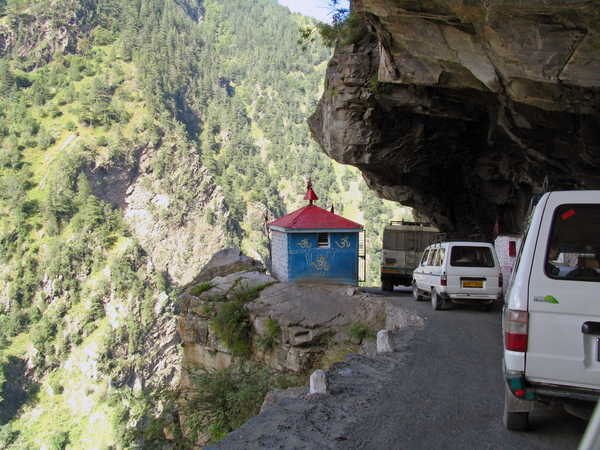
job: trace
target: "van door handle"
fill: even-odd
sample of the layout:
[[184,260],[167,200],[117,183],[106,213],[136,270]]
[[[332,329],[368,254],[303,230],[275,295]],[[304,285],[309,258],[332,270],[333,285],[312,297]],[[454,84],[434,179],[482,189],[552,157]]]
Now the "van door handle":
[[582,333],[586,334],[599,335],[600,335],[600,322],[595,322],[589,321],[582,324]]

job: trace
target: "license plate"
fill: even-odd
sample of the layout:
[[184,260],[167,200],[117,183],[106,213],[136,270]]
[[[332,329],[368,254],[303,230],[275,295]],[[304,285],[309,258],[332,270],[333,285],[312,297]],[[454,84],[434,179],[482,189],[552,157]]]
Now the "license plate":
[[462,287],[465,288],[483,288],[483,281],[463,281],[462,283]]

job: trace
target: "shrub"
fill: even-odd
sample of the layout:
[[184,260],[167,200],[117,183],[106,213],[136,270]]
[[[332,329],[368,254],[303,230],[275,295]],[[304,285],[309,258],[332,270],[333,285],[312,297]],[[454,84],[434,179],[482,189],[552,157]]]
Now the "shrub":
[[198,296],[203,292],[204,292],[212,287],[212,284],[209,280],[205,282],[195,286],[191,289],[190,290],[190,294],[194,296]]
[[101,275],[97,280],[95,286],[95,290],[96,294],[102,298],[109,298],[110,294],[110,282],[108,278],[104,275]]
[[153,316],[154,298],[151,289],[147,288],[145,291],[141,304],[140,310],[141,322],[144,327],[149,325],[153,321]]
[[36,305],[32,305],[28,308],[28,313],[29,319],[32,323],[36,323],[41,319],[42,315],[39,309]]
[[215,313],[215,309],[213,305],[209,304],[206,304],[201,307],[201,313],[203,317],[213,317]]
[[51,384],[51,388],[54,395],[61,395],[64,390],[63,386],[57,381],[55,381]]
[[109,144],[108,139],[103,134],[96,139],[96,145],[100,147],[107,147]]
[[20,432],[13,430],[11,422],[10,422],[0,427],[0,448],[5,449],[10,448],[11,445],[15,440]]
[[28,317],[25,311],[21,310],[19,305],[17,301],[13,301],[8,318],[8,321],[5,333],[9,338],[15,336],[25,329],[27,325],[28,321]]
[[369,80],[368,84],[372,92],[376,98],[380,98],[381,95],[388,92],[391,89],[392,85],[391,83],[379,82],[377,74]]
[[239,427],[258,413],[265,397],[271,386],[269,374],[258,365],[253,363],[236,361],[229,367],[220,371],[211,371],[201,368],[196,371],[188,370],[189,385],[181,390],[181,395],[184,400],[181,404],[181,416],[185,418],[184,425],[189,434],[190,441],[194,442],[207,433],[211,436],[213,442]]
[[212,330],[216,335],[235,356],[240,356],[249,354],[251,350],[251,343],[253,332],[250,321],[249,312],[245,305],[257,297],[262,289],[268,285],[264,284],[250,288],[243,286],[234,291],[231,296],[232,300],[224,304],[219,306],[217,316],[213,319],[212,326]]
[[358,320],[350,324],[348,331],[349,335],[353,338],[355,338],[361,341],[366,338],[375,338],[376,336],[375,332],[367,325],[364,324]]
[[46,350],[45,345],[47,342],[52,340],[57,330],[54,324],[45,316],[44,316],[37,326],[33,327],[30,336],[30,340],[35,348],[42,353]]
[[281,328],[277,321],[269,317],[266,322],[267,335],[262,337],[259,342],[260,348],[265,352],[271,350],[275,345],[275,339],[281,331]]
[[59,431],[54,433],[51,437],[49,441],[49,445],[50,449],[55,450],[61,450],[65,449],[67,445],[70,441],[69,440],[69,434],[63,431]]
[[213,320],[212,329],[216,335],[234,355],[239,356],[250,354],[251,348],[251,339],[253,333],[249,319],[249,312],[243,300],[238,299],[224,304],[219,307],[217,316]]
[[98,325],[94,322],[87,322],[83,327],[83,337],[86,337],[90,335],[96,330],[97,326]]
[[[62,115],[62,111],[58,108],[58,106],[54,104],[50,104],[47,109],[47,112],[51,119],[52,117],[53,119]],[[59,105],[61,105],[65,104],[66,100],[61,100],[59,101],[64,101],[65,103],[59,103]]]
[[69,353],[68,341],[68,337],[65,336],[63,332],[60,332],[56,340],[56,355],[59,361],[62,362],[66,361]]
[[[111,423],[113,430],[113,434],[115,441],[119,446],[119,448],[125,445],[128,441],[128,437],[127,424],[129,420],[130,412],[127,406],[122,402],[118,402],[113,412],[111,419]],[[110,402],[114,401],[115,397],[113,396],[108,396]]]
[[82,341],[82,339],[81,335],[77,332],[73,332],[73,333],[69,335],[69,342],[75,346],[79,345]]
[[77,128],[76,124],[71,120],[68,120],[65,126],[67,130],[68,131],[72,132],[76,130]]
[[205,211],[205,216],[207,224],[211,226],[214,225],[215,221],[215,214],[212,208],[207,208]]
[[82,317],[81,324],[83,328],[83,333],[85,337],[89,336],[97,327],[97,320],[102,319],[105,315],[105,313],[101,299],[97,296],[93,295],[90,299]]

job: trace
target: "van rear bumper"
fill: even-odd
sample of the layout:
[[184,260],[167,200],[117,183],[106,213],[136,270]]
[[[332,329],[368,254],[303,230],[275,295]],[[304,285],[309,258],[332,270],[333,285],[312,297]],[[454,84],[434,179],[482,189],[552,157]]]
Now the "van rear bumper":
[[446,292],[440,292],[439,294],[444,300],[473,301],[488,301],[501,300],[504,296],[501,294],[488,294],[490,295],[482,294],[477,295],[473,294],[463,294],[465,293],[458,294],[454,294]]
[[532,387],[535,389],[536,395],[540,401],[545,401],[558,398],[591,401],[597,402],[600,397],[600,391],[595,391],[595,390],[572,387],[565,386],[543,385],[537,385],[533,384]]
[[512,395],[523,401],[540,401],[544,402],[560,400],[567,402],[570,400],[581,400],[597,402],[600,398],[600,390],[589,389],[562,385],[554,385],[528,382],[522,374],[511,372],[504,370],[504,375],[507,386]]

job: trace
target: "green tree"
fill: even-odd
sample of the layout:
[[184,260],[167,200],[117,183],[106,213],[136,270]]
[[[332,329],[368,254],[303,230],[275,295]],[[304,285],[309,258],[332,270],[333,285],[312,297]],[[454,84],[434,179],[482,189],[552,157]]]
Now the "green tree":
[[0,95],[6,96],[10,93],[13,88],[15,84],[14,78],[8,62],[4,59],[0,61]]

